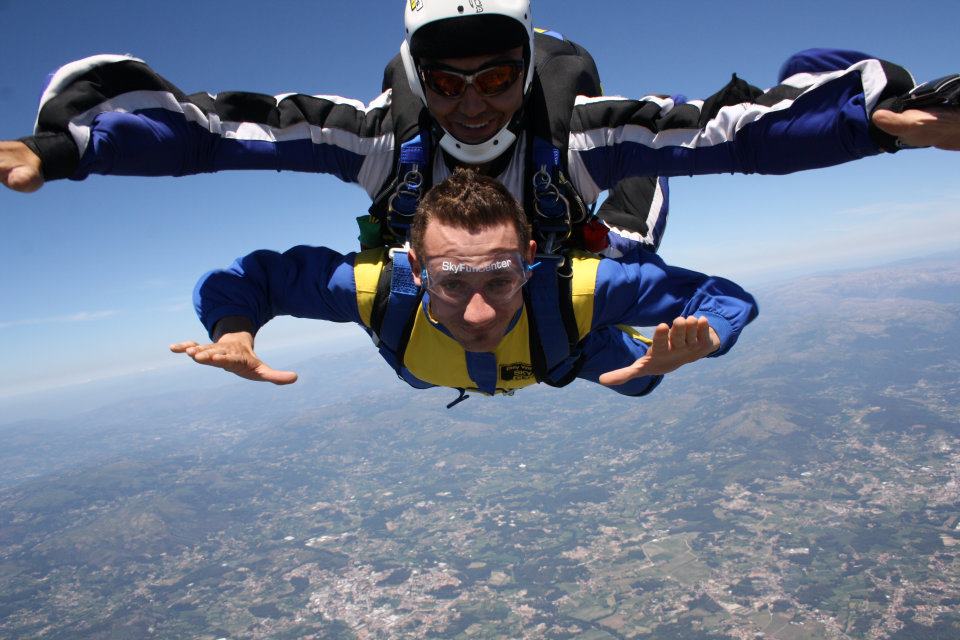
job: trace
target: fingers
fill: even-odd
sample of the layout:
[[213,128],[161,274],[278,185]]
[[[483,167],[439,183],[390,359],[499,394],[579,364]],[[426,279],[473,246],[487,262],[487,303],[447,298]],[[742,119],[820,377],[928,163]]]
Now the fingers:
[[686,345],[686,318],[682,317],[677,317],[673,322],[670,328],[669,336],[671,349],[676,350],[683,349]]
[[191,347],[196,347],[200,345],[194,341],[183,341],[185,342],[174,343],[169,346],[170,351],[177,353],[186,353],[187,349]]
[[670,335],[671,327],[665,323],[660,323],[655,329],[652,341],[651,350],[658,351],[668,351],[670,344]]
[[708,320],[703,317],[699,317],[697,324],[697,341],[699,345],[711,344],[710,335],[710,326]]
[[692,317],[687,317],[685,324],[685,342],[688,347],[692,349],[698,347],[698,318]]
[[710,327],[707,318],[690,316],[691,317],[679,317],[674,320],[669,333],[671,351],[685,351],[696,353],[713,347],[710,337]]
[[192,340],[171,344],[169,349],[175,353],[184,353],[190,357],[197,363],[222,369],[249,380],[270,382],[279,385],[288,385],[297,381],[298,376],[295,372],[275,370],[260,360],[253,351],[244,344],[235,342],[221,342],[201,345]]

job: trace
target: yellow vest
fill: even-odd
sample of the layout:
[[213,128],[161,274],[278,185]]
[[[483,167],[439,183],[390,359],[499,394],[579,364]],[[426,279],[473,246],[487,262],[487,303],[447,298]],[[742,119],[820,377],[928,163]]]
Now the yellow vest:
[[[413,328],[404,355],[402,366],[418,379],[434,385],[471,390],[476,390],[478,385],[468,373],[466,352],[459,343],[439,329],[421,304],[417,310]],[[517,320],[495,350],[497,378],[496,385],[497,392],[510,392],[536,383],[530,350],[530,327],[526,304]],[[579,251],[571,254],[573,278],[571,288],[573,308],[580,340],[589,333],[592,323],[596,276],[600,258],[593,254]],[[386,249],[376,248],[358,253],[354,265],[357,301],[360,317],[365,327],[369,328],[380,275],[387,261]]]

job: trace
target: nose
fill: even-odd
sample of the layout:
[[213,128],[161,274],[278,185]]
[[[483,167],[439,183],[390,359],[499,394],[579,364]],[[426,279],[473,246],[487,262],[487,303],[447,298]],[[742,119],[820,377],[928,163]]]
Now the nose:
[[496,310],[484,298],[479,292],[475,292],[468,302],[463,314],[463,322],[473,325],[481,326],[492,321],[496,315]]
[[471,117],[482,114],[486,109],[486,105],[483,98],[472,84],[466,87],[459,103],[459,110],[464,116]]

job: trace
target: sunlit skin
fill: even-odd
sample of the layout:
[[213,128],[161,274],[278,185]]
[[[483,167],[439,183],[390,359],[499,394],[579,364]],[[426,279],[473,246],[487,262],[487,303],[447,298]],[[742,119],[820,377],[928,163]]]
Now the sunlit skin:
[[[460,141],[470,144],[479,144],[491,138],[508,123],[523,104],[523,92],[524,78],[523,74],[505,93],[494,96],[483,96],[470,84],[459,98],[446,98],[424,87],[428,109],[436,121],[448,132]],[[468,74],[493,62],[523,60],[523,47],[517,47],[497,54],[466,57],[423,60],[422,64],[437,64]]]
[[[510,323],[523,304],[522,290],[518,290],[510,299],[496,304],[488,300],[478,291],[464,304],[453,304],[434,297],[430,298],[430,317],[445,327],[456,341],[467,351],[480,352],[493,352],[505,334]],[[520,252],[529,263],[533,261],[537,244],[531,240],[526,248],[520,247],[516,230],[511,224],[505,223],[476,232],[431,221],[424,235],[423,251],[426,259],[449,257],[464,261],[482,263],[504,252]],[[416,285],[421,285],[419,274],[421,265],[415,252],[410,252]]]

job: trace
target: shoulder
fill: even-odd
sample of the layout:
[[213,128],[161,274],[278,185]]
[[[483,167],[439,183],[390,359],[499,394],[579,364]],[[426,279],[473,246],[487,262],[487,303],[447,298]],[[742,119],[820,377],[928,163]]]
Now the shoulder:
[[596,287],[597,274],[601,264],[606,259],[597,254],[581,250],[574,250],[567,255],[570,262],[572,275],[571,292],[574,296],[583,295],[593,295]]
[[361,320],[365,326],[370,326],[373,309],[383,270],[391,260],[385,247],[378,247],[359,252],[355,255],[353,268],[358,308]]

